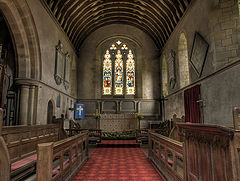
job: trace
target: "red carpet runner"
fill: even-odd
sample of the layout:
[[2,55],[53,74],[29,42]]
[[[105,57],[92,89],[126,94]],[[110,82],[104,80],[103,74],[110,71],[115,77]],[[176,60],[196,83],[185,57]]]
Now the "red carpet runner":
[[[73,181],[118,181],[122,180],[129,181],[164,181],[147,158],[140,148],[135,148],[131,147],[131,148],[122,147],[116,148],[117,147],[109,148],[111,147],[103,148],[105,147],[100,147],[95,149],[90,158],[87,162],[76,175]],[[125,142],[129,145],[129,140]],[[113,145],[113,142],[108,143]],[[121,143],[122,145],[122,140]]]

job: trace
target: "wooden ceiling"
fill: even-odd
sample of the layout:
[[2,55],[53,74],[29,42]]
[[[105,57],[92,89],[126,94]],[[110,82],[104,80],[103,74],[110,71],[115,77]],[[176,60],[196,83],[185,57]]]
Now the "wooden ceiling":
[[158,48],[161,50],[189,5],[191,0],[43,0],[57,20],[77,50],[78,50],[86,37],[97,29],[106,25],[116,23],[126,24],[134,26],[146,32],[153,40]]

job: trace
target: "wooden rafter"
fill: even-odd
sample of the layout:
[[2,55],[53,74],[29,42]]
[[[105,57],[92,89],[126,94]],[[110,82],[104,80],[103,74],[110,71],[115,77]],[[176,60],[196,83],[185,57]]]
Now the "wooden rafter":
[[166,42],[189,5],[192,0],[151,0],[153,1],[145,0],[120,0],[122,1],[114,0],[42,0],[48,7],[72,42],[76,49],[78,49],[86,38],[93,32],[98,29],[109,24],[126,24],[134,26],[140,29],[149,35],[160,50]]

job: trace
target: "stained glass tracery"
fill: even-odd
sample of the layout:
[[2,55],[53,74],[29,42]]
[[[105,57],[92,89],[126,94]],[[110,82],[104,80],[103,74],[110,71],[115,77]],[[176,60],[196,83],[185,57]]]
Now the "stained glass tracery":
[[111,45],[109,50],[107,50],[104,56],[103,67],[103,95],[125,95],[123,94],[130,95],[135,95],[135,64],[134,55],[133,53],[126,44],[118,40],[118,41]]
[[111,95],[112,93],[112,63],[110,57],[111,59],[111,55],[110,55],[108,50],[107,49],[105,56],[104,56],[105,58],[103,64],[103,94],[106,95]]
[[115,95],[123,95],[123,64],[122,55],[120,50],[118,50],[117,53],[115,63]]
[[126,62],[126,89],[127,95],[134,95],[135,93],[135,62],[133,58],[133,55],[131,50],[129,50],[128,58]]

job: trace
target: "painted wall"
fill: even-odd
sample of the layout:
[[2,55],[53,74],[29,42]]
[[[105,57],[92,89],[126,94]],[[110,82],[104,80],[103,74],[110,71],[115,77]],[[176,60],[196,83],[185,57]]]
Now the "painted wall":
[[[183,91],[195,84],[201,84],[201,95],[203,102],[202,108],[203,110],[203,118],[205,123],[214,123],[228,126],[232,126],[232,107],[240,105],[240,95],[238,94],[240,77],[239,67],[238,63],[240,59],[239,45],[240,41],[239,37],[239,14],[237,1],[233,0],[223,0],[219,1],[199,0],[197,1],[193,1],[192,4],[171,36],[163,51],[162,58],[164,54],[168,60],[170,50],[174,50],[176,53],[176,85],[174,89],[168,88],[169,95],[166,97],[165,104],[165,119],[169,119],[176,113],[179,117],[184,115],[184,110]],[[180,90],[179,81],[179,71],[178,46],[179,37],[181,33],[185,34],[187,40],[188,60],[190,60],[194,37],[195,32],[199,32],[204,39],[209,43],[209,49],[201,77],[200,78],[189,62],[190,81],[190,85]],[[225,68],[231,65],[233,67]]]

